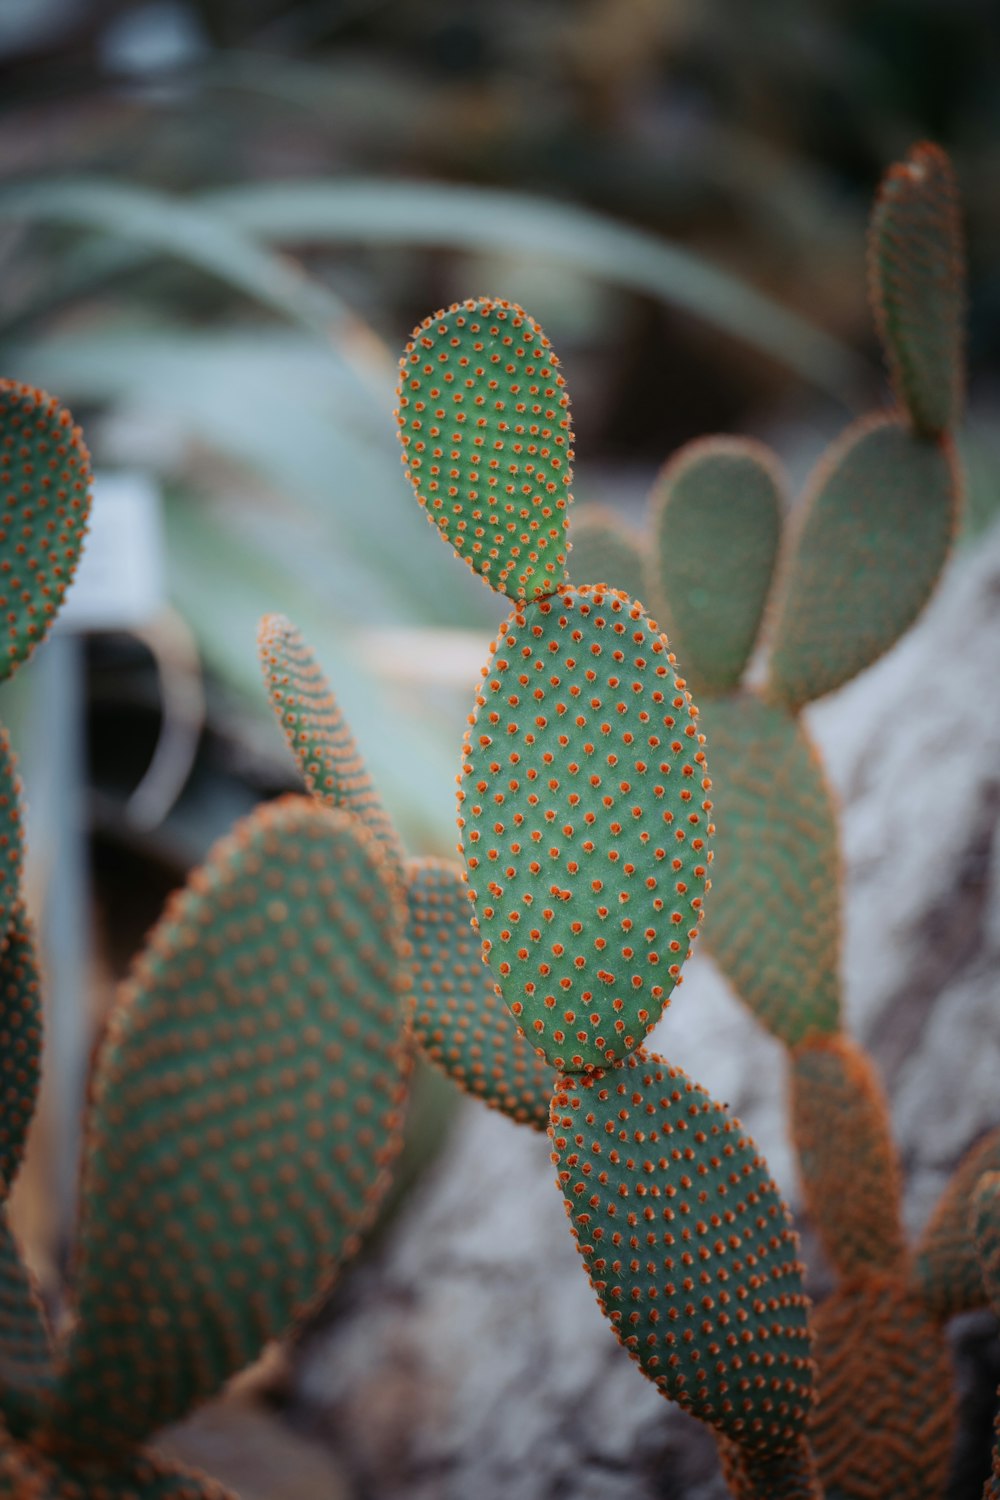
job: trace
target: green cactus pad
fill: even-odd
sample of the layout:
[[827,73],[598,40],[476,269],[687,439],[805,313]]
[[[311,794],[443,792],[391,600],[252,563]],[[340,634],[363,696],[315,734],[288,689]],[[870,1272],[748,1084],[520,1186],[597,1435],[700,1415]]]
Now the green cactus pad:
[[679,451],[666,466],[654,490],[652,504],[654,563],[658,571],[658,593],[666,600],[662,624],[697,693],[720,694],[738,686],[756,640],[776,558],[784,506],[782,477],[776,457],[764,446],[751,440],[718,437],[694,442]]
[[718,828],[713,876],[713,895],[705,936],[713,957],[760,1023],[791,1047],[809,1035],[836,1033],[840,1020],[839,944],[840,932],[838,836],[834,808],[819,756],[801,724],[779,708],[749,697],[711,702],[702,713],[713,772],[713,795]]
[[21,905],[14,908],[7,945],[0,956],[0,1188],[9,1188],[22,1158],[25,1140],[34,1109],[40,1075],[42,1030],[40,987],[31,926]]
[[677,675],[665,641],[637,603],[614,591],[597,587],[565,588],[557,596],[516,607],[500,627],[466,737],[459,797],[459,828],[483,953],[514,1017],[552,1065],[568,1072],[598,1068],[629,1053],[660,1018],[697,930],[710,861],[711,803],[697,712]]
[[[977,1247],[983,1285],[994,1311],[1000,1315],[1000,1171],[991,1170],[980,1178],[972,1198],[969,1227]],[[983,1500],[1000,1500],[1000,1411],[994,1422],[994,1445],[991,1472],[983,1491]]]
[[831,1261],[844,1278],[874,1270],[900,1272],[908,1259],[901,1218],[901,1176],[884,1089],[867,1054],[848,1036],[838,1035],[801,1044],[792,1050],[790,1075],[792,1136],[798,1152],[801,1178],[809,1215]]
[[9,736],[6,730],[0,727],[0,951],[6,942],[11,926],[15,908],[20,899],[20,892],[23,851],[23,834],[21,808],[21,787]]
[[641,1050],[604,1074],[561,1077],[556,1084],[551,1119],[552,1156],[576,1243],[601,1306],[623,1346],[663,1393],[752,1453],[775,1454],[797,1447],[809,1416],[814,1379],[808,1318],[797,1240],[786,1209],[757,1148],[734,1117],[680,1070]]
[[0,680],[9,677],[47,634],[77,566],[86,529],[90,500],[90,459],[79,428],[74,426],[70,414],[46,393],[10,380],[0,380],[0,608],[7,627],[0,651]]
[[720,1436],[718,1446],[723,1473],[734,1500],[823,1500],[814,1456],[807,1440],[801,1440],[797,1447],[775,1456],[746,1453],[736,1444]]
[[917,431],[937,435],[958,422],[963,392],[964,258],[957,186],[950,160],[940,147],[924,141],[913,148],[906,160],[891,167],[882,181],[872,216],[869,246],[869,277],[872,302],[899,404],[908,411]]
[[405,466],[420,505],[462,559],[493,589],[515,599],[547,595],[566,581],[567,529],[573,454],[569,403],[556,357],[540,326],[515,304],[487,297],[459,302],[428,318],[416,329],[400,363],[397,418]]
[[17,1442],[0,1432],[0,1495],[6,1500],[239,1500],[233,1493],[214,1480],[196,1470],[176,1465],[151,1450],[127,1456],[117,1467],[95,1462],[67,1465],[60,1457]]
[[52,1382],[52,1365],[49,1335],[42,1307],[8,1221],[6,1207],[0,1207],[0,1418],[12,1433],[21,1434],[33,1423]]
[[595,505],[576,508],[570,527],[571,552],[569,562],[571,581],[575,584],[603,584],[646,603],[649,592],[645,578],[643,555],[639,540],[630,534],[611,510]]
[[948,1476],[955,1424],[953,1377],[945,1334],[916,1298],[893,1277],[872,1276],[838,1288],[819,1308],[815,1316],[816,1352],[820,1372],[818,1400],[811,1429],[812,1442],[826,1496],[857,1500],[941,1500]]
[[987,1299],[983,1284],[979,1260],[970,1222],[971,1205],[978,1182],[985,1173],[1000,1171],[1000,1131],[999,1127],[988,1133],[970,1150],[959,1164],[918,1241],[913,1268],[915,1285],[930,1312],[943,1321],[959,1313],[983,1306]]
[[520,1036],[481,957],[471,922],[471,910],[460,867],[451,862],[430,858],[410,862],[408,891],[413,994],[412,1032],[421,1050],[463,1089],[517,1121],[546,1131],[555,1073]]
[[96,1069],[84,1171],[77,1285],[78,1317],[46,1428],[49,1440],[101,1455],[138,1441],[215,1391],[323,1293],[339,1262],[355,1249],[388,1184],[388,1166],[396,1152],[407,1056],[402,1020],[406,910],[382,853],[357,820],[296,797],[259,808],[218,845],[166,909],[118,1002]]
[[795,522],[794,545],[780,586],[770,668],[772,694],[796,708],[837,688],[884,654],[917,618],[930,597],[948,554],[956,523],[959,483],[950,446],[916,435],[898,419],[882,416],[853,424],[820,464]]
[[258,649],[268,696],[310,793],[330,808],[340,807],[355,815],[376,837],[399,879],[403,881],[403,852],[399,836],[386,812],[349,726],[313,652],[295,626],[285,617],[274,613],[261,619],[258,635]]

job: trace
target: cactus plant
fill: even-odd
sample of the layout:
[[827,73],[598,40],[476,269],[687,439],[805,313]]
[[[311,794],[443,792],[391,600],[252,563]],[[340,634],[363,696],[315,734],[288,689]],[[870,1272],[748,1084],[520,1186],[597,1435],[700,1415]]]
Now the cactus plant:
[[[900,409],[856,422],[822,460],[799,507],[789,518],[768,592],[775,542],[775,461],[720,439],[692,444],[669,462],[650,503],[654,546],[633,543],[629,567],[646,566],[645,589],[674,629],[678,653],[700,690],[720,827],[706,944],[739,996],[789,1051],[792,1125],[806,1207],[841,1281],[816,1318],[821,1397],[812,1431],[820,1475],[829,1492],[849,1500],[894,1494],[932,1500],[945,1482],[954,1409],[943,1321],[984,1297],[967,1211],[981,1171],[998,1164],[996,1137],[990,1136],[959,1170],[910,1261],[900,1218],[900,1177],[883,1091],[869,1058],[841,1029],[839,853],[835,803],[799,709],[856,675],[889,648],[925,606],[946,560],[955,526],[960,486],[951,434],[961,395],[962,252],[953,177],[945,153],[925,143],[886,175],[873,212],[869,261],[872,299]],[[574,526],[592,557],[609,524],[605,516]],[[621,534],[607,553],[609,569],[618,567],[628,540]],[[757,649],[767,658],[763,677],[750,658]],[[670,542],[684,537],[684,557],[673,557]],[[742,475],[731,455],[743,452]]]
[[[168,906],[117,998],[100,1048],[88,1112],[72,1330],[53,1341],[2,1204],[0,1208],[0,1493],[19,1497],[226,1500],[220,1485],[160,1460],[145,1444],[153,1431],[208,1396],[312,1305],[356,1245],[384,1195],[396,1151],[409,1062],[403,1001],[409,988],[405,909],[391,852],[365,815],[291,797],[256,810],[219,843]],[[89,463],[78,430],[50,397],[8,383],[0,389],[3,465],[17,479],[0,543],[0,571],[12,581],[10,674],[45,633],[74,567],[87,520]],[[37,1088],[41,1037],[39,986],[30,926],[21,902],[19,787],[5,734],[0,742],[0,908],[5,936],[0,958],[0,1177],[4,1199],[18,1169]]]
[[[521,1033],[555,1069],[549,1132],[557,1177],[578,1249],[613,1331],[655,1386],[713,1427],[733,1447],[739,1472],[791,1484],[811,1469],[805,1433],[815,1391],[807,1308],[794,1230],[758,1150],[727,1110],[676,1068],[640,1045],[666,1006],[702,917],[711,863],[712,801],[699,717],[668,643],[636,598],[600,584],[563,582],[561,557],[538,544],[518,572],[532,523],[555,548],[568,502],[568,422],[562,376],[537,323],[513,304],[484,296],[455,304],[421,323],[401,360],[398,417],[407,477],[458,555],[515,602],[491,647],[465,737],[458,795],[459,846],[483,959]],[[503,526],[500,489],[526,497],[526,507]],[[477,428],[486,435],[472,460],[464,438]],[[465,386],[448,406],[448,372]],[[482,413],[472,430],[465,424],[470,405]]]

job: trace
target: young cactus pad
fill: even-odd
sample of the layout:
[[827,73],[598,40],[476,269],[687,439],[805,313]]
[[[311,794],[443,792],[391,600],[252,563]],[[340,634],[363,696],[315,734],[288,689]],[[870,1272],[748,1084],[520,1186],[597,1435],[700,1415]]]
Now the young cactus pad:
[[28,1128],[34,1109],[41,1067],[42,1022],[39,981],[31,927],[22,906],[18,905],[15,909],[6,947],[0,955],[0,1182],[5,1190],[9,1189],[21,1160]]
[[848,1036],[817,1037],[794,1048],[791,1055],[791,1131],[799,1154],[800,1174],[809,1215],[831,1260],[844,1279],[873,1270],[901,1273],[907,1258],[901,1218],[901,1174],[892,1136],[889,1112],[880,1081],[867,1054]]
[[413,994],[412,1033],[424,1053],[464,1089],[519,1122],[547,1131],[554,1072],[516,1030],[481,955],[471,924],[471,912],[460,867],[449,861],[427,858],[410,862],[408,893]]
[[866,418],[849,429],[820,464],[796,521],[795,541],[782,578],[770,665],[770,691],[794,709],[839,687],[885,653],[915,620],[933,592],[950,548],[957,517],[959,489],[951,447],[914,434],[907,425],[893,417]]
[[816,1354],[820,1373],[818,1402],[810,1433],[826,1495],[848,1500],[940,1500],[947,1480],[955,1418],[952,1371],[945,1336],[918,1299],[893,1277],[875,1276],[841,1286],[816,1310]]
[[355,1248],[388,1183],[387,1166],[396,1152],[407,1054],[402,1023],[406,913],[383,854],[357,820],[297,797],[261,807],[221,841],[160,919],[112,1017],[96,1070],[84,1168],[77,1286],[78,1316],[43,1437],[52,1445],[103,1454],[136,1443],[216,1390],[324,1292],[338,1263]]
[[551,1064],[566,1073],[602,1067],[633,1050],[661,1016],[695,935],[708,879],[711,806],[703,743],[695,710],[662,637],[637,603],[611,589],[566,587],[555,596],[517,607],[500,627],[467,733],[459,795],[459,829],[483,953],[514,1017]]
[[1000,1129],[994,1129],[973,1146],[960,1163],[933,1212],[917,1244],[913,1272],[916,1288],[928,1309],[942,1320],[983,1305],[987,1298],[982,1279],[980,1262],[970,1224],[971,1205],[978,1182],[984,1173],[1000,1171]]
[[702,714],[713,762],[719,832],[713,869],[713,900],[705,938],[717,963],[761,1024],[791,1047],[812,1034],[831,1034],[838,1029],[840,1016],[839,946],[840,932],[838,836],[833,804],[820,759],[800,722],[782,709],[750,696],[710,702]]
[[737,1120],[680,1070],[641,1050],[607,1073],[559,1078],[552,1103],[552,1155],[573,1233],[599,1301],[624,1347],[661,1391],[750,1452],[774,1455],[798,1447],[812,1406],[814,1373],[797,1240],[786,1209],[758,1151]]
[[568,398],[555,354],[539,325],[514,303],[486,297],[459,302],[425,320],[415,331],[400,363],[397,418],[405,466],[421,506],[459,555],[491,587],[515,600],[549,594],[566,580],[567,531],[573,452]]
[[79,560],[89,512],[91,475],[89,456],[79,428],[74,426],[70,414],[46,393],[10,380],[0,380],[0,607],[7,627],[0,649],[0,680],[10,676],[47,634]]
[[667,609],[661,622],[698,693],[719,694],[737,688],[756,640],[777,554],[783,510],[783,483],[777,460],[763,445],[740,438],[711,438],[685,446],[665,467],[653,495],[654,556]]
[[330,808],[339,807],[357,816],[378,840],[400,880],[403,876],[403,852],[399,837],[381,801],[346,719],[313,653],[297,628],[286,617],[273,613],[262,618],[258,634],[258,649],[268,696],[310,793]]
[[949,158],[939,147],[925,141],[915,146],[906,159],[890,168],[881,185],[872,218],[869,245],[869,272],[871,297],[897,397],[918,431],[933,437],[958,423],[963,391],[962,324],[964,308],[964,261],[957,186]]

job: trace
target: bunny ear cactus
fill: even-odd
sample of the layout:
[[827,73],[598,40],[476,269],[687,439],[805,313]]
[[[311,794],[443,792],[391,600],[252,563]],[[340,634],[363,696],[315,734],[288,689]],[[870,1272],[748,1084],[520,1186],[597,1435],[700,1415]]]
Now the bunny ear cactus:
[[0,680],[10,676],[48,633],[79,560],[90,506],[90,459],[79,428],[74,425],[70,414],[46,393],[10,380],[0,380],[0,604],[6,627],[0,653]]
[[406,1062],[401,1012],[405,914],[383,855],[357,821],[292,797],[256,811],[222,842],[170,906],[154,931],[113,1016],[96,1070],[84,1173],[77,1284],[78,1322],[59,1366],[57,1390],[36,1439],[45,1449],[101,1456],[128,1451],[217,1389],[321,1295],[338,1263],[353,1252],[388,1183],[387,1168],[397,1149]]
[[964,384],[963,349],[964,284],[962,235],[957,183],[947,154],[931,142],[917,144],[904,161],[893,166],[882,181],[872,218],[869,245],[869,271],[871,298],[898,402],[907,412],[917,432],[933,438],[958,424]]
[[404,463],[421,507],[462,559],[492,587],[514,600],[541,597],[566,580],[567,514],[573,454],[569,404],[557,360],[540,326],[517,306],[503,300],[483,297],[455,304],[427,319],[416,329],[401,361],[397,413]]
[[401,841],[381,801],[353,735],[311,649],[295,626],[282,615],[266,615],[260,623],[258,649],[269,698],[310,793],[327,806],[343,809],[356,816],[373,833],[390,860],[396,874],[402,879],[403,854]]
[[[809,1470],[805,1433],[814,1392],[808,1314],[794,1232],[758,1150],[727,1111],[679,1070],[640,1047],[675,988],[702,914],[711,860],[711,790],[698,714],[666,639],[634,598],[602,583],[565,584],[555,567],[549,580],[518,578],[515,607],[498,629],[468,723],[458,795],[460,846],[484,958],[521,1033],[556,1069],[548,1135],[572,1229],[598,1299],[619,1339],[651,1380],[737,1446],[750,1468],[767,1457],[782,1478]],[[423,381],[436,379],[428,330],[463,349],[450,312],[421,324],[401,363],[399,419],[406,463],[421,504],[429,500],[424,429],[428,393],[412,371],[421,362]],[[444,533],[465,561],[482,520],[481,473],[459,464],[455,450]],[[520,473],[524,436],[502,419],[491,432],[496,475]],[[512,571],[496,536],[483,575],[505,591]],[[469,387],[478,391],[490,368],[482,348]],[[506,308],[515,327],[542,332],[520,309]],[[482,299],[461,305],[464,317],[497,304]],[[508,389],[497,386],[500,413],[507,413]]]
[[514,1028],[488,969],[484,966],[470,921],[469,905],[460,868],[450,861],[427,858],[410,862],[408,892],[413,995],[412,1031],[421,1051],[471,1094],[516,1120],[544,1131],[548,1126],[554,1072]]
[[917,618],[939,579],[957,524],[959,485],[952,446],[920,435],[895,416],[876,416],[853,425],[819,465],[799,516],[777,603],[770,668],[770,692],[794,710],[840,686],[885,653]]
[[[990,1169],[983,1174],[978,1181],[970,1207],[968,1228],[975,1241],[983,1286],[993,1310],[1000,1316],[1000,1171]],[[994,1447],[990,1474],[983,1489],[983,1500],[1000,1500],[1000,1411],[994,1422]]]
[[663,623],[698,692],[707,695],[723,694],[737,688],[756,640],[777,554],[783,508],[783,478],[773,455],[761,444],[735,438],[712,438],[687,445],[665,468],[652,494],[652,529],[657,581],[666,607]]
[[980,1179],[987,1173],[1000,1171],[1000,1132],[1000,1127],[986,1134],[966,1155],[959,1165],[917,1242],[913,1271],[913,1285],[930,1311],[941,1320],[983,1305],[984,1299],[993,1296],[984,1289],[979,1253],[971,1227],[972,1202]]
[[9,1433],[22,1436],[38,1418],[51,1389],[53,1377],[51,1342],[41,1302],[8,1221],[5,1205],[0,1210],[0,1411]]
[[22,905],[18,904],[14,909],[6,946],[0,956],[0,1182],[9,1190],[21,1160],[28,1128],[34,1110],[40,1075],[42,1026],[39,983],[32,928]]

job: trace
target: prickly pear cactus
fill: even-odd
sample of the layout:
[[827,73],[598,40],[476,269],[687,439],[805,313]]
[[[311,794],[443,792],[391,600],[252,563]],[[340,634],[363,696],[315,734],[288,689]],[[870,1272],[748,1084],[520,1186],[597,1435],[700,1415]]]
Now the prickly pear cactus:
[[980,1257],[970,1225],[973,1199],[980,1179],[987,1173],[1000,1171],[1000,1131],[1000,1127],[985,1135],[962,1160],[918,1240],[914,1261],[912,1277],[915,1289],[931,1313],[941,1320],[983,1305],[988,1294],[983,1284]]
[[697,715],[664,641],[638,604],[615,592],[583,586],[516,608],[499,632],[465,741],[459,821],[471,897],[486,959],[515,1019],[552,1065],[565,1071],[599,1068],[631,1052],[659,1019],[680,974],[702,912],[710,858],[711,802]]
[[26,1135],[35,1106],[41,1066],[41,1022],[40,991],[32,928],[21,903],[14,907],[6,946],[0,954],[0,1181],[8,1190],[22,1158]]
[[35,1285],[25,1265],[17,1242],[8,1222],[6,1206],[0,1204],[0,1408],[9,1433],[22,1436],[37,1419],[50,1391],[53,1378],[51,1343],[46,1320]]
[[112,1018],[95,1077],[84,1171],[77,1285],[78,1321],[59,1366],[57,1389],[38,1440],[44,1447],[107,1456],[131,1447],[215,1391],[322,1293],[341,1259],[351,1254],[388,1184],[388,1167],[397,1148],[406,1063],[400,1003],[405,985],[405,912],[384,856],[357,820],[291,797],[257,810],[220,843],[158,923]]
[[0,726],[0,952],[6,942],[19,898],[23,852],[20,786],[15,760],[7,732]]
[[405,465],[420,504],[461,558],[493,588],[516,600],[543,596],[565,580],[567,513],[573,454],[569,405],[557,359],[539,325],[518,307],[501,299],[483,297],[458,303],[426,319],[415,331],[401,361],[397,415]]
[[79,427],[74,426],[71,415],[46,393],[10,380],[0,380],[0,604],[7,628],[0,652],[0,679],[10,676],[47,634],[78,563],[89,513],[90,461]]
[[479,952],[479,944],[471,927],[469,905],[460,867],[449,861],[426,857],[409,863],[408,896],[413,995],[412,1032],[423,1053],[470,1093],[522,1123],[547,1131],[554,1072],[515,1029]]
[[[460,847],[484,957],[522,1034],[557,1068],[549,1130],[558,1177],[579,1251],[612,1329],[649,1379],[736,1445],[747,1466],[768,1458],[779,1483],[801,1475],[814,1379],[802,1270],[787,1212],[753,1143],[727,1111],[680,1071],[640,1047],[678,982],[710,886],[711,789],[698,715],[668,642],[635,598],[600,583],[565,584],[555,567],[549,580],[518,578],[516,603],[493,644],[466,733],[458,797]],[[422,505],[431,494],[425,468],[426,382],[437,378],[432,352],[443,343],[465,350],[447,313],[421,324],[401,364],[399,419],[409,473]],[[449,511],[438,525],[468,562],[468,540],[482,531],[481,471],[472,472],[451,453]],[[503,421],[491,430],[497,473],[519,473],[523,436]],[[511,572],[498,535],[483,576],[504,589]],[[510,308],[513,325],[541,333],[525,313]],[[469,388],[481,393],[481,371],[472,372]],[[463,310],[496,306],[485,298]]]
[[777,1454],[799,1446],[811,1408],[813,1379],[808,1314],[797,1241],[785,1207],[757,1149],[738,1121],[679,1069],[640,1049],[619,1067],[594,1076],[562,1076],[551,1105],[553,1158],[575,1237],[599,1301],[625,1347],[651,1380],[666,1394],[750,1452]]
[[964,383],[963,350],[964,285],[963,250],[957,185],[947,153],[931,143],[921,142],[885,175],[873,212],[869,244],[869,271],[871,296],[897,399],[918,432],[935,437],[959,422]]
[[[654,488],[651,503],[653,566],[650,588],[665,600],[663,624],[698,693],[711,696],[737,688],[755,643],[775,564],[784,506],[782,474],[771,452],[761,444],[738,438],[710,438],[686,445],[666,466]],[[705,576],[712,576],[713,588],[705,588]]]
[[267,615],[260,622],[258,648],[268,695],[310,793],[328,806],[342,809],[358,817],[380,842],[400,880],[404,876],[402,843],[385,809],[350,729],[313,653],[295,626],[282,615]]

